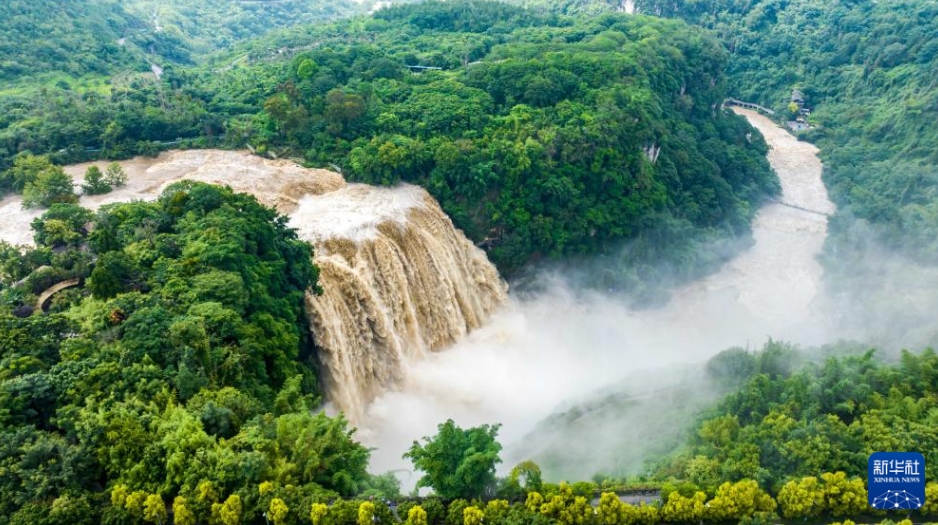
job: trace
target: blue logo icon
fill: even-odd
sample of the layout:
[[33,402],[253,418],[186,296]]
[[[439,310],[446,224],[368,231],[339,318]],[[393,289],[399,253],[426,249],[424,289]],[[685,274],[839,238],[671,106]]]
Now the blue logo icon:
[[925,460],[922,454],[911,452],[878,452],[871,455],[868,462],[868,499],[871,506],[878,509],[889,510],[907,510],[920,508],[925,502]]

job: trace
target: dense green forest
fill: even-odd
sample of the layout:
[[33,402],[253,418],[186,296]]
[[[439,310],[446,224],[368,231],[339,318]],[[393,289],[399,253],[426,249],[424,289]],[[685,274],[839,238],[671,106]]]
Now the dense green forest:
[[[704,415],[690,447],[663,470],[711,490],[725,480],[755,479],[763,486],[774,491],[780,490],[787,480],[829,472],[843,471],[849,476],[862,477],[867,471],[868,459],[873,452],[884,450],[921,450],[928,463],[926,478],[936,480],[938,434],[935,424],[935,386],[938,382],[938,355],[930,349],[918,355],[904,351],[898,363],[886,364],[876,358],[873,350],[856,355],[815,360],[782,344],[770,343],[761,353],[754,355],[738,349],[727,351],[712,359],[708,365],[711,371],[729,379],[750,376],[736,393],[730,395]],[[803,367],[793,364],[808,361]]]
[[613,12],[622,12],[626,11],[626,1],[622,0],[511,0],[506,3],[518,5],[538,12],[549,13],[555,13],[569,15],[580,15],[593,16],[604,13]]
[[[728,55],[715,40],[679,22],[614,15],[585,19],[556,18],[497,3],[429,3],[384,9],[372,17],[281,31],[210,61],[228,67],[167,67],[161,82],[139,80],[105,94],[50,87],[37,94],[1,97],[0,152],[8,166],[17,152],[50,153],[57,162],[155,152],[164,145],[251,146],[261,153],[298,157],[315,166],[338,166],[353,180],[389,185],[403,179],[426,187],[465,233],[485,249],[501,270],[509,273],[537,260],[601,253],[607,257],[594,279],[640,293],[675,275],[685,278],[724,259],[730,251],[711,247],[746,233],[757,205],[779,188],[765,158],[766,144],[744,120],[719,108],[728,88],[723,71]],[[269,49],[286,50],[271,57]]]
[[817,127],[804,137],[818,144],[827,167],[824,178],[836,203],[846,208],[846,213],[875,225],[887,245],[933,263],[938,260],[938,208],[936,169],[938,157],[933,146],[938,137],[938,91],[934,90],[938,71],[938,3],[909,1],[882,3],[866,1],[817,2],[809,0],[785,2],[731,2],[712,0],[681,4],[649,1],[639,3],[643,10],[683,18],[712,29],[732,52],[727,72],[736,82],[736,96],[784,110],[794,87],[803,92]]
[[0,82],[23,85],[39,76],[40,80],[66,87],[72,82],[104,89],[113,80],[103,75],[116,75],[118,81],[133,77],[133,73],[150,72],[150,62],[161,65],[194,63],[208,52],[226,48],[239,41],[262,34],[274,28],[297,24],[321,22],[361,12],[365,5],[349,1],[278,0],[192,2],[184,0],[76,0],[65,2],[50,0],[5,0],[0,6]]
[[[601,474],[572,484],[547,482],[534,462],[522,461],[501,478],[494,474],[500,460],[499,425],[461,429],[451,421],[403,452],[424,475],[418,485],[432,488],[437,496],[402,498],[394,475],[367,474],[369,450],[358,443],[344,418],[323,415],[301,312],[301,292],[317,282],[309,247],[298,241],[279,216],[250,197],[199,183],[172,184],[157,201],[107,205],[96,213],[60,202],[33,223],[38,248],[24,253],[5,245],[0,250],[3,283],[28,275],[22,285],[4,288],[0,323],[0,524],[171,523],[360,525],[405,522],[409,525],[553,525],[646,525],[692,523],[773,523],[781,517],[816,523],[848,518],[880,521],[887,514],[869,510],[862,476],[870,451],[919,450],[926,454],[929,478],[934,480],[938,353],[906,354],[894,365],[877,360],[873,351],[830,357],[772,341],[757,353],[732,348],[711,359],[704,368],[708,386],[730,394],[691,423],[686,444],[648,457],[649,474],[621,481]],[[85,286],[56,296],[47,315],[30,315],[31,292],[74,274],[85,277]],[[660,504],[623,504],[614,492],[658,491]],[[938,516],[938,485],[930,483],[924,516]]]
[[[330,498],[355,495],[368,488],[367,450],[353,440],[344,420],[310,412],[320,403],[313,355],[302,301],[306,289],[317,290],[318,272],[311,262],[311,249],[285,226],[285,219],[248,196],[205,184],[185,182],[170,186],[157,201],[109,205],[94,213],[69,203],[56,203],[33,226],[38,247],[25,253],[3,244],[3,306],[0,312],[0,466],[0,523],[62,523],[68,515],[84,523],[101,513],[105,492],[128,486],[131,493],[185,495],[208,506],[208,493],[229,495],[241,491],[248,511],[257,500],[257,486],[264,481],[307,498],[316,493]],[[53,282],[78,275],[86,286],[57,296],[46,315],[30,315],[35,294]],[[104,510],[106,523],[135,522],[131,512],[114,505]],[[8,284],[27,276],[19,287]]]

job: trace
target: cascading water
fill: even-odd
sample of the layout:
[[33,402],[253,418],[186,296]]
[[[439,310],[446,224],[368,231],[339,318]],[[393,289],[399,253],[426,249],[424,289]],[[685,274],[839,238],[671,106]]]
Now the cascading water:
[[298,228],[300,236],[316,246],[315,262],[320,269],[321,296],[307,294],[307,307],[324,371],[329,398],[354,421],[362,415],[367,403],[389,388],[402,383],[408,360],[421,358],[463,338],[471,330],[481,326],[506,297],[506,286],[484,253],[459,232],[438,205],[423,189],[411,185],[385,189],[362,185],[350,185],[338,191],[305,197],[291,217],[291,225]]

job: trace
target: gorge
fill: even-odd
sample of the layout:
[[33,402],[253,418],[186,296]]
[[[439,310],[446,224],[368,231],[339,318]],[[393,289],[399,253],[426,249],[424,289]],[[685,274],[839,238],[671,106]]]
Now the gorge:
[[[426,191],[406,183],[390,189],[347,183],[335,172],[304,169],[288,161],[265,160],[242,152],[199,150],[167,152],[154,159],[139,158],[123,163],[130,184],[106,195],[82,197],[81,205],[91,208],[123,200],[155,198],[167,184],[184,178],[229,185],[290,216],[290,225],[314,245],[323,296],[307,294],[306,307],[318,348],[328,400],[360,427],[362,441],[377,448],[371,463],[375,472],[403,468],[399,453],[416,437],[432,433],[435,423],[452,416],[463,425],[502,420],[505,440],[521,460],[534,451],[518,445],[527,432],[567,401],[619,383],[630,374],[673,364],[701,361],[730,346],[759,345],[769,336],[809,344],[825,342],[832,328],[815,304],[821,292],[822,269],[816,260],[826,234],[826,214],[833,210],[820,178],[821,166],[813,146],[800,142],[765,117],[739,109],[773,147],[768,158],[782,180],[782,201],[764,205],[753,224],[755,244],[714,274],[676,289],[670,302],[658,309],[634,311],[612,294],[582,293],[554,275],[542,277],[552,282],[548,292],[531,298],[506,298],[507,287],[483,253],[461,234]],[[21,209],[17,196],[0,201],[3,240],[20,243],[29,242],[29,222],[41,212]],[[581,463],[580,475],[605,460],[594,456],[590,463],[570,454],[570,464]],[[73,165],[66,170],[78,180],[88,165]],[[662,385],[643,385],[651,391]]]

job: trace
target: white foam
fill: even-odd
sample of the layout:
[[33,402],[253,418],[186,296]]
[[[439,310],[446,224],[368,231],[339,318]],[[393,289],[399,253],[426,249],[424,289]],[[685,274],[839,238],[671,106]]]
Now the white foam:
[[320,195],[307,195],[300,199],[297,209],[291,214],[290,226],[298,229],[300,237],[313,243],[327,239],[348,239],[358,242],[376,237],[378,224],[391,222],[401,224],[406,221],[409,211],[421,205],[426,194],[424,190],[415,186],[403,184],[393,188],[384,188],[358,184],[351,184],[339,190]]

